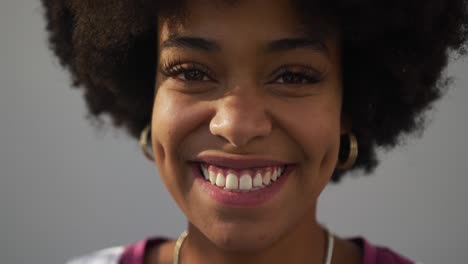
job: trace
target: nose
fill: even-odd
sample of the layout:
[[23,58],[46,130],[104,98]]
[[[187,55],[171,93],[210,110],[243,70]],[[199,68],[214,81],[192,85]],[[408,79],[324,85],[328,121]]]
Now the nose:
[[218,100],[216,107],[216,113],[210,122],[210,131],[212,134],[223,138],[235,147],[243,147],[249,144],[253,140],[268,136],[272,129],[272,122],[267,110],[267,105],[262,95],[252,92],[244,93],[240,89]]

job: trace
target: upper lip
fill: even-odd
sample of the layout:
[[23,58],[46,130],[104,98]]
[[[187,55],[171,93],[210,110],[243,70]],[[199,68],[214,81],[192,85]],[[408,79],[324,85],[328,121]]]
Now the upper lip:
[[235,169],[245,169],[263,167],[278,166],[282,166],[287,165],[287,162],[270,159],[266,158],[256,157],[230,157],[215,155],[205,155],[196,158],[192,161],[199,162],[217,166],[220,167],[225,167]]

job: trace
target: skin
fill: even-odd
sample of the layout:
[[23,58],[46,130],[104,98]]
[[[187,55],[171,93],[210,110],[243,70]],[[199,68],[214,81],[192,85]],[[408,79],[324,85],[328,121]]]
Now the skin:
[[[181,263],[305,263],[323,263],[326,239],[324,230],[316,221],[317,199],[329,180],[337,163],[340,135],[348,131],[341,113],[342,93],[339,36],[338,32],[325,36],[314,36],[314,28],[306,34],[301,28],[294,11],[288,1],[241,1],[233,6],[222,2],[197,0],[187,2],[185,20],[172,20],[161,18],[158,22],[159,51],[158,56],[157,92],[153,108],[152,131],[152,144],[155,155],[155,161],[165,186],[187,218],[189,234],[181,249]],[[195,183],[189,162],[205,154],[234,158],[260,158],[292,163],[297,166],[275,198],[256,208],[240,208],[226,207],[213,200]],[[333,263],[361,263],[359,249],[349,242],[337,239]],[[150,252],[147,263],[171,263],[174,242],[170,241]],[[284,45],[280,48],[272,49],[270,44],[281,39],[310,39],[312,35],[321,40],[313,45]],[[201,47],[174,42],[174,37],[200,38],[209,44]],[[168,65],[185,69],[183,73],[171,76],[163,74]],[[304,72],[322,78],[317,82],[304,77]]]

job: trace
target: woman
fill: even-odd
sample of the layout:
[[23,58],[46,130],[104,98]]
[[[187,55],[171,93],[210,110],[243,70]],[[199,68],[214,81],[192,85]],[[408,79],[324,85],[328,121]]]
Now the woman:
[[343,239],[335,236],[316,221],[317,198],[329,181],[338,182],[348,171],[360,168],[369,173],[377,166],[376,147],[394,147],[401,135],[420,129],[424,112],[440,95],[445,83],[441,73],[447,64],[448,52],[463,54],[468,34],[467,2],[462,0],[398,1],[383,3],[372,1],[204,1],[200,0],[159,3],[152,1],[74,1],[44,0],[51,45],[63,65],[71,71],[75,85],[85,89],[85,97],[92,115],[110,114],[116,126],[124,126],[134,136],[140,138],[144,154],[156,164],[165,186],[187,218],[188,226],[177,241],[155,238],[81,258],[72,263],[123,263],[127,264],[188,263],[413,263],[391,250],[371,245],[364,239]]

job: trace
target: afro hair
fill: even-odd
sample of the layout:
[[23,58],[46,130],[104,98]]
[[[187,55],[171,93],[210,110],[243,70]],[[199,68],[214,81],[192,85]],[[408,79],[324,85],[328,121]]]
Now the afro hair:
[[[353,129],[359,143],[359,155],[354,168],[360,168],[369,174],[377,165],[376,148],[392,148],[401,141],[400,137],[423,129],[425,113],[442,94],[449,83],[443,73],[451,54],[465,55],[467,48],[468,26],[468,0],[397,0],[393,1],[369,0],[291,1],[297,7],[298,13],[305,23],[320,14],[333,18],[342,33],[343,111],[352,119]],[[45,11],[50,47],[57,56],[62,66],[70,71],[74,86],[83,89],[90,116],[97,119],[104,114],[108,114],[116,127],[125,127],[132,136],[138,137],[140,132],[151,120],[151,111],[155,93],[155,82],[157,47],[157,17],[177,14],[183,5],[183,1],[120,0],[114,1],[74,0],[42,0]],[[337,170],[332,177],[332,182],[338,182],[346,172]],[[340,157],[346,156],[346,150],[340,150]]]

